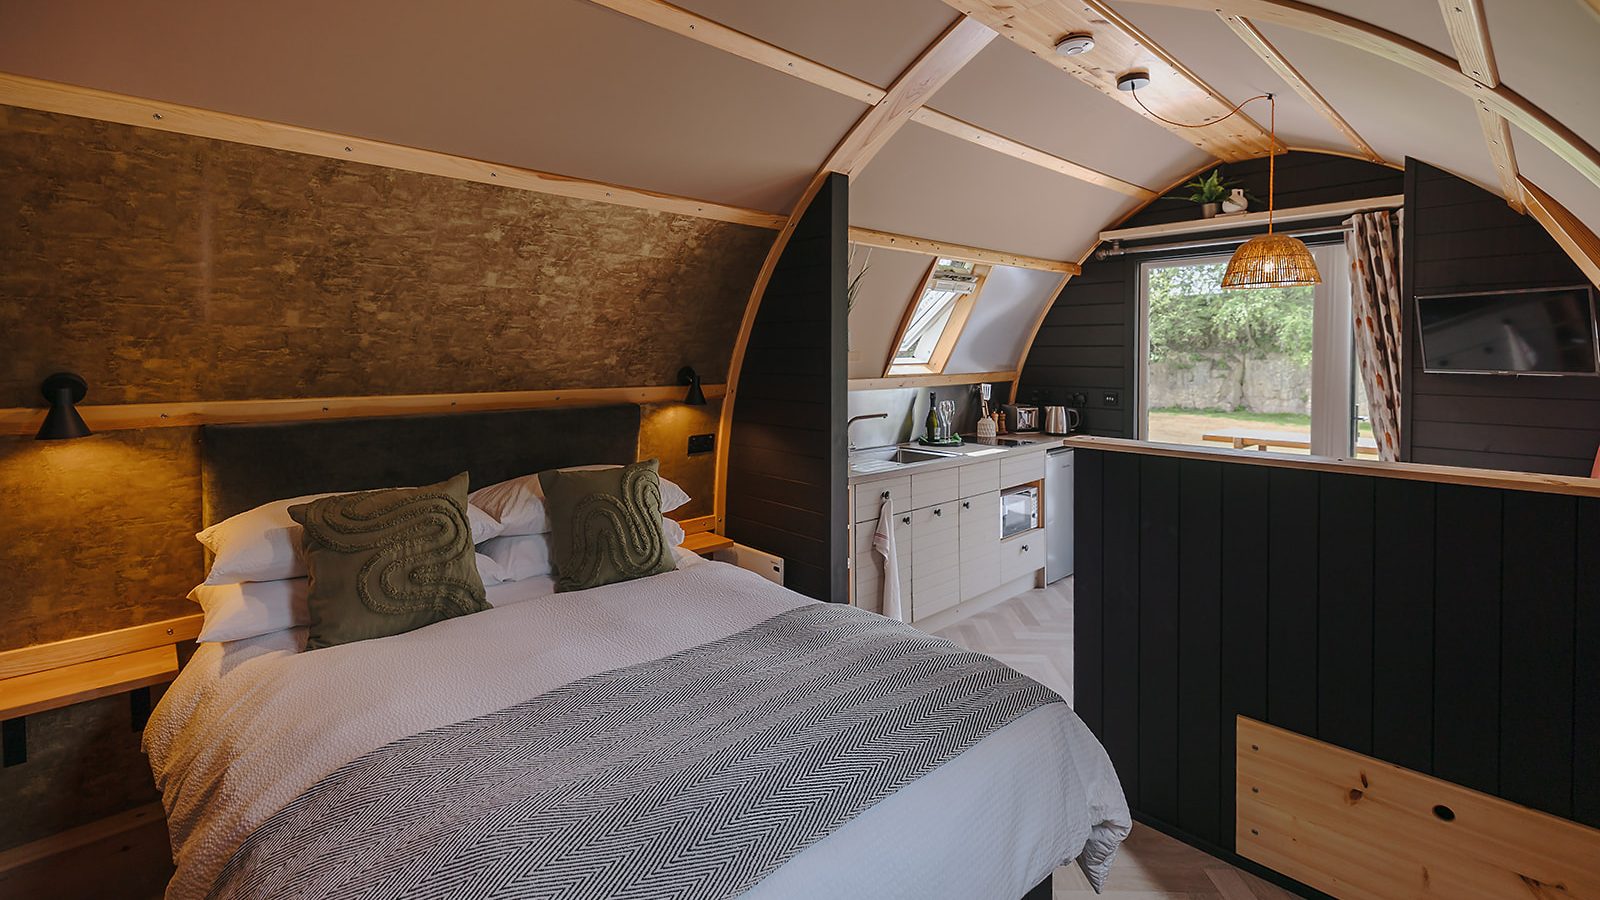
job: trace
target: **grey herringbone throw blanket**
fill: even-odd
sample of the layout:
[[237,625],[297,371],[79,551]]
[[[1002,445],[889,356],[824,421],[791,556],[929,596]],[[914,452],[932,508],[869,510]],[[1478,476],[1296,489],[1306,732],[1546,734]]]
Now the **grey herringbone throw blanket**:
[[884,798],[1015,719],[1058,698],[1053,692],[993,660],[881,617],[840,605],[818,603],[791,610],[734,635],[656,660],[588,677],[497,712],[395,741],[341,767],[261,825],[230,860],[211,893],[225,898],[731,898],[747,890],[796,854]]

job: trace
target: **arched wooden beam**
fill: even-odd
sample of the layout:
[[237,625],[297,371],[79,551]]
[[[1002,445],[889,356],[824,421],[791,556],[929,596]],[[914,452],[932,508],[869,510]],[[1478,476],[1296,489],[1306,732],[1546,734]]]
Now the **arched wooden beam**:
[[858,119],[825,159],[779,231],[762,264],[747,302],[728,368],[726,393],[719,416],[714,497],[716,525],[719,534],[725,525],[730,437],[739,379],[753,327],[767,286],[802,217],[831,174],[859,172],[899,129],[905,125],[928,98],[996,36],[988,27],[962,16],[952,23],[896,80],[882,100]]
[[1520,189],[1528,211],[1549,233],[1592,282],[1600,286],[1600,237],[1561,204],[1525,177],[1519,176]]
[[1543,109],[1504,85],[1486,86],[1462,71],[1457,60],[1382,27],[1297,0],[1142,0],[1151,4],[1246,16],[1255,21],[1271,22],[1331,39],[1384,58],[1429,77],[1461,93],[1514,124],[1575,168],[1594,184],[1600,187],[1600,151]]

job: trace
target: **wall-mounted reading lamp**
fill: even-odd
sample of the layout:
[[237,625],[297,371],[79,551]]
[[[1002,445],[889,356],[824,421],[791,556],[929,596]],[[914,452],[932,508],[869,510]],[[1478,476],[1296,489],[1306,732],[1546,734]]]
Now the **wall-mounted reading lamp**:
[[701,386],[701,378],[692,367],[685,366],[680,369],[678,376],[679,384],[688,386],[684,402],[688,405],[702,406],[706,405],[707,401]]
[[93,433],[76,409],[75,404],[83,400],[87,392],[87,382],[77,374],[61,372],[53,374],[46,378],[41,385],[41,393],[50,404],[50,408],[36,436],[37,440],[60,440],[86,437]]

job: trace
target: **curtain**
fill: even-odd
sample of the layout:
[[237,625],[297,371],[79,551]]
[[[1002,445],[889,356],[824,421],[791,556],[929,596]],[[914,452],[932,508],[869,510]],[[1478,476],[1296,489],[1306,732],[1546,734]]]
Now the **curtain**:
[[1403,221],[1403,210],[1396,214],[1386,211],[1359,213],[1347,221],[1346,244],[1352,267],[1351,290],[1356,354],[1370,409],[1370,419],[1381,460],[1397,461],[1400,447],[1402,338],[1399,222]]

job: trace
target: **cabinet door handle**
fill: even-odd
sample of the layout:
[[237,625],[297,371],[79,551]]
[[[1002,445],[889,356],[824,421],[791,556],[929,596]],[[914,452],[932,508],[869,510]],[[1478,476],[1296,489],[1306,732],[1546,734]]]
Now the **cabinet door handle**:
[[911,522],[911,517],[908,515],[902,518],[902,523],[909,525]]
[[935,508],[933,511],[933,515],[937,517],[942,516],[942,508]]
[[1029,550],[1029,546],[1027,544],[1023,544],[1021,547],[1021,551],[1023,552],[1027,552]]
[[891,496],[891,491],[886,490],[881,493],[880,499],[888,500]]
[[963,509],[970,509],[970,501],[963,501],[962,506]]

